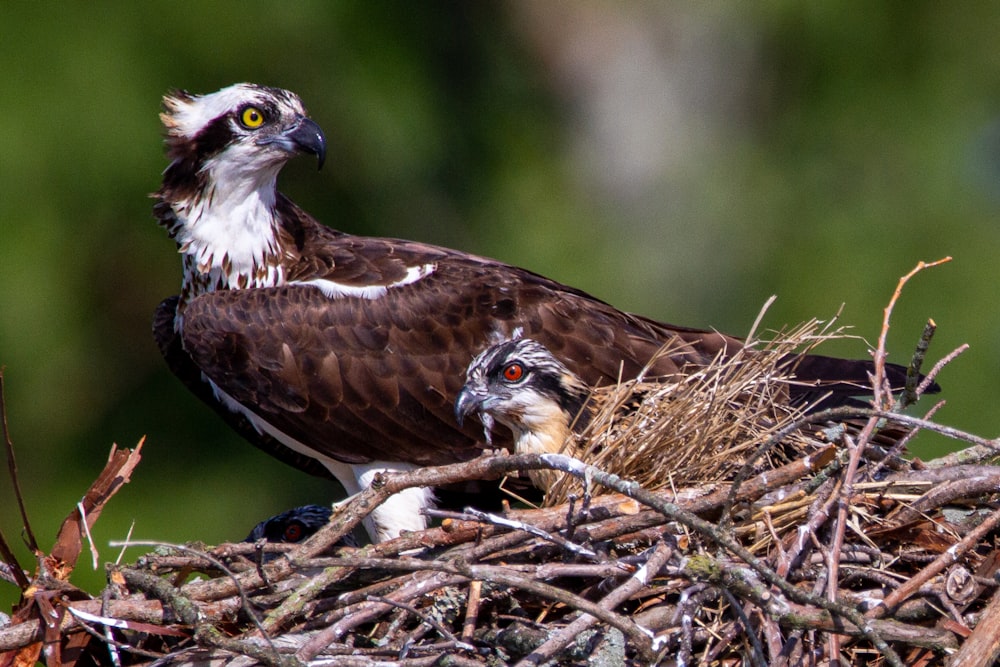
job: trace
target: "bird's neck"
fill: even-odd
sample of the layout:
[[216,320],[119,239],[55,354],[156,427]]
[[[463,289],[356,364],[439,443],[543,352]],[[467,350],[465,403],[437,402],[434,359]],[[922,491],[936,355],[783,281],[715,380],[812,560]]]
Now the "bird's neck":
[[[565,420],[551,422],[544,427],[517,432],[515,442],[515,451],[519,454],[531,454],[562,453],[572,456],[576,455],[576,445],[574,436]],[[560,476],[557,472],[550,469],[528,470],[528,476],[534,486],[541,490],[546,491],[553,486]]]
[[156,208],[157,217],[177,244],[183,259],[182,304],[201,293],[222,289],[237,289],[280,285],[286,280],[281,265],[280,219],[277,213],[276,179],[279,168],[247,172],[210,164],[192,174],[189,184],[171,179],[171,169],[181,169],[184,165],[171,165],[164,177],[164,187],[156,194],[160,201]]
[[569,423],[569,429],[577,433],[583,431],[588,425],[592,416],[593,410],[591,403],[591,389],[581,380],[575,376],[567,373],[562,379],[563,390],[560,395],[561,409],[565,414],[570,416]]
[[554,398],[550,395],[525,401],[520,405],[515,419],[510,419],[505,413],[496,414],[496,419],[510,428],[514,436],[516,453],[557,453],[565,450],[573,435],[582,431],[590,421],[591,411],[588,406],[591,391],[588,386],[569,372],[560,378],[560,390]]
[[[579,455],[579,434],[585,430],[592,416],[589,387],[573,376],[568,375],[563,378],[563,390],[559,402],[541,401],[521,415],[521,421],[512,430],[515,436],[515,449],[517,453],[529,454],[560,453],[575,457]],[[529,470],[528,475],[536,488],[546,491],[557,482],[562,474],[550,469]]]
[[572,433],[566,413],[553,404],[541,403],[532,410],[526,411],[520,416],[520,422],[511,426],[515,436],[515,451],[519,454],[531,454],[558,453],[562,451]]

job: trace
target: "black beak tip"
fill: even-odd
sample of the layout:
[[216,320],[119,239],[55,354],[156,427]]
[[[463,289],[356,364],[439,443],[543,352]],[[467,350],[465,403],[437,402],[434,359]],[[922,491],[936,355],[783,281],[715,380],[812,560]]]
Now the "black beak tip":
[[325,136],[321,128],[315,122],[308,118],[303,117],[289,136],[300,150],[317,155],[318,169],[322,169],[325,162],[326,154],[326,141]]
[[459,394],[456,399],[454,407],[454,414],[459,427],[463,427],[465,418],[476,409],[477,403],[472,395],[469,391],[463,389]]
[[318,138],[316,143],[317,147],[316,152],[318,166],[317,169],[322,170],[326,157],[326,142],[325,137],[317,125]]

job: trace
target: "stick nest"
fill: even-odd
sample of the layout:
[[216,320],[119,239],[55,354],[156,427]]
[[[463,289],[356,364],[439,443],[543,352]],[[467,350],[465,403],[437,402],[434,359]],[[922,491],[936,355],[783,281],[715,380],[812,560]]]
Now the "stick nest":
[[[800,665],[839,659],[849,664],[991,665],[1000,628],[1000,597],[997,588],[1000,467],[984,464],[998,444],[893,411],[884,391],[877,391],[875,406],[808,413],[786,405],[787,353],[811,347],[834,334],[814,321],[668,387],[634,379],[613,388],[624,402],[641,393],[643,408],[631,423],[619,423],[613,409],[593,423],[579,444],[584,462],[562,455],[487,455],[465,463],[382,477],[334,515],[330,524],[301,545],[241,544],[207,548],[163,546],[127,566],[109,565],[107,590],[95,598],[67,584],[66,557],[44,559],[10,624],[0,629],[0,648],[21,663],[42,656],[50,665],[92,661],[104,664],[269,664],[397,665],[606,664]],[[550,506],[489,514],[436,512],[440,526],[378,545],[355,548],[332,546],[378,503],[404,487],[500,477],[543,468],[561,470],[566,476],[549,494]],[[891,442],[918,428],[934,429],[971,444],[964,451],[921,464],[879,445],[878,434],[892,433]]]

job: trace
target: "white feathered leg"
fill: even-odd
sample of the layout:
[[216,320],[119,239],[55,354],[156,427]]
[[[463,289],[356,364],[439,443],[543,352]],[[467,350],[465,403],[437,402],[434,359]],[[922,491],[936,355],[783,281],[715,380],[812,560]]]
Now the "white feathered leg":
[[[392,496],[369,514],[363,524],[373,542],[383,542],[399,536],[402,531],[418,531],[426,528],[427,518],[420,511],[434,506],[434,492],[428,488],[410,488]],[[344,487],[349,495],[345,500],[335,503],[335,507],[351,500],[356,494],[370,486],[376,474],[383,472],[403,472],[415,469],[416,465],[399,462],[383,461],[375,461],[365,464],[349,464],[327,465]]]

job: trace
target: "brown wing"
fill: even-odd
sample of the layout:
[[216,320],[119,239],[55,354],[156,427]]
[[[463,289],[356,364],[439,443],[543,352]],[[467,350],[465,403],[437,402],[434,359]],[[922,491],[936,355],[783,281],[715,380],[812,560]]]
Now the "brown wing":
[[434,465],[477,456],[483,434],[473,423],[460,430],[453,416],[453,405],[471,358],[489,344],[518,330],[542,342],[589,384],[612,382],[622,372],[631,377],[670,337],[687,340],[687,348],[658,363],[656,373],[675,373],[688,363],[702,363],[720,349],[740,342],[714,333],[679,330],[626,314],[598,300],[531,273],[484,259],[409,242],[342,237],[307,256],[331,268],[321,275],[344,286],[398,281],[405,267],[434,264],[433,272],[411,284],[389,288],[379,297],[330,296],[312,285],[209,293],[195,298],[184,311],[183,346],[197,367],[221,389],[281,431],[323,454],[354,464],[379,459]]
[[174,329],[174,322],[179,296],[173,296],[163,301],[158,307],[154,316],[153,333],[158,346],[171,371],[184,383],[186,387],[200,399],[214,408],[232,429],[256,446],[280,460],[307,473],[326,478],[334,478],[329,470],[317,460],[298,453],[287,448],[270,436],[259,432],[241,415],[232,411],[220,404],[213,394],[211,387],[203,380],[201,371],[182,348],[180,340]]

